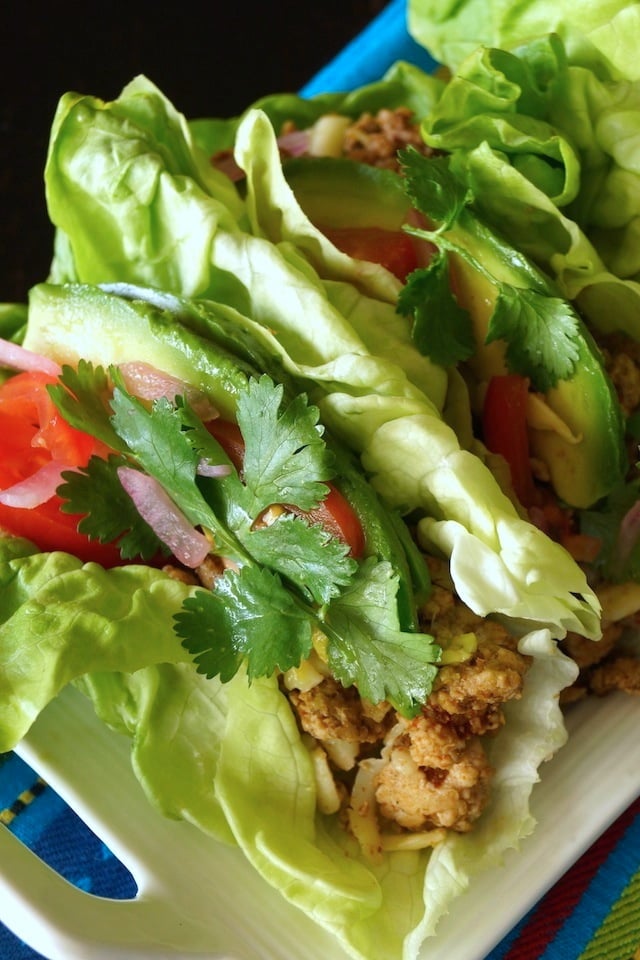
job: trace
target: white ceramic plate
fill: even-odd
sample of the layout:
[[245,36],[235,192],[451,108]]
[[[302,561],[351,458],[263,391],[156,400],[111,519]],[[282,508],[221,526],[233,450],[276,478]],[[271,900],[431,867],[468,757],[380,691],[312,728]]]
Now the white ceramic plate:
[[[130,769],[127,741],[98,723],[89,704],[72,688],[45,710],[19,749],[21,756],[45,777],[134,874],[139,887],[138,898],[129,902],[107,901],[83,893],[52,874],[7,831],[0,831],[0,902],[3,922],[49,960],[133,960],[200,956],[218,960],[344,960],[331,937],[292,907],[258,877],[239,852],[209,840],[187,824],[167,820],[149,806]],[[541,770],[542,780],[534,791],[532,807],[539,824],[534,834],[461,897],[422,952],[426,960],[481,960],[640,792],[640,746],[637,698],[617,695],[576,705],[569,713],[570,742]]]

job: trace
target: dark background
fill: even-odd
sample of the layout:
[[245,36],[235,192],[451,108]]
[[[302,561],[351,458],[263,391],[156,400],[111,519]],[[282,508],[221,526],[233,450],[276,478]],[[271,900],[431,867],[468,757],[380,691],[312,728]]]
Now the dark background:
[[42,178],[50,127],[59,97],[70,90],[111,101],[138,72],[146,74],[185,116],[234,116],[262,94],[299,89],[385,7],[386,0],[324,0],[318,4],[302,0],[274,0],[257,4],[229,0],[199,4],[174,2],[168,8],[159,3],[102,4],[56,3],[41,8],[24,0],[4,4],[0,17],[3,57],[0,85],[0,302],[25,300],[29,286],[46,278],[51,252],[52,232],[46,213]]

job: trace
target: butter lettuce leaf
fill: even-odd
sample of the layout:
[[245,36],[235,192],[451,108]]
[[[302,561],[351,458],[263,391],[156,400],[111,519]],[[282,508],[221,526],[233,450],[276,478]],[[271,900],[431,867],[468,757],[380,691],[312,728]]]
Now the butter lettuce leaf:
[[422,132],[428,145],[450,154],[450,167],[473,197],[475,210],[491,225],[554,278],[562,296],[575,302],[590,324],[607,333],[614,325],[636,338],[640,335],[638,234],[640,221],[640,184],[638,169],[638,105],[640,101],[640,79],[609,79],[573,61],[559,38],[542,31],[540,35],[512,51],[482,47],[471,52],[459,65],[431,114],[423,121]]
[[578,5],[568,0],[528,0],[517,4],[504,0],[408,0],[408,26],[410,34],[439,62],[454,69],[479,46],[490,46],[508,49],[519,47],[533,37],[552,32],[558,34],[566,44],[573,61],[587,67],[598,75],[615,78],[640,79],[640,71],[635,40],[640,30],[640,8],[627,0],[608,0],[596,4]]
[[172,618],[193,589],[150,567],[134,565],[106,570],[97,564],[86,564],[63,552],[43,554],[26,541],[4,538],[0,540],[0,659],[0,750],[9,750],[19,741],[39,713],[67,684],[91,670],[115,670],[132,671],[152,663],[189,661],[189,656],[174,632]]
[[102,669],[97,660],[94,668],[76,679],[73,685],[89,698],[98,717],[119,734],[130,739],[132,768],[150,803],[166,817],[188,821],[225,844],[236,844],[217,796],[215,782],[221,742],[226,731],[228,690],[226,685],[215,679],[207,679],[195,671],[192,663],[155,662],[149,657],[149,664],[132,672]]

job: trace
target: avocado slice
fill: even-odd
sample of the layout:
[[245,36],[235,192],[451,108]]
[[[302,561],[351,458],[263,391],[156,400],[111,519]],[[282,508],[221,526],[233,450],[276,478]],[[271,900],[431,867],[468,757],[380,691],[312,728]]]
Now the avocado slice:
[[301,207],[309,219],[319,228],[362,227],[375,227],[391,231],[400,230],[411,209],[411,203],[403,187],[401,177],[391,170],[375,167],[344,158],[322,157],[288,159],[283,165],[283,172]]
[[103,366],[142,360],[188,383],[207,395],[223,416],[234,418],[237,394],[245,388],[248,376],[257,374],[253,366],[176,322],[176,310],[180,302],[176,297],[157,293],[155,304],[118,295],[100,287],[77,284],[58,285],[43,283],[32,288],[29,295],[28,323],[23,344],[26,348],[62,363],[74,364],[81,359]]
[[560,498],[575,508],[588,508],[607,494],[625,476],[627,461],[624,443],[624,419],[612,384],[602,365],[599,349],[587,331],[583,329],[583,336],[579,342],[579,353],[575,375],[572,379],[561,381],[546,394],[547,403],[567,425],[578,442],[569,442],[556,431],[531,429],[530,434],[531,453],[547,465],[553,487]]
[[[624,419],[614,388],[604,367],[600,350],[580,318],[578,322],[579,335],[576,341],[578,354],[574,375],[568,380],[561,380],[543,395],[545,403],[567,428],[566,432],[554,429],[551,424],[545,429],[529,428],[530,453],[546,465],[552,487],[561,500],[574,508],[588,508],[608,493],[624,476],[627,464],[624,442]],[[507,372],[504,340],[484,343],[496,296],[496,287],[461,257],[452,257],[456,294],[459,304],[468,309],[472,319],[477,346],[475,356],[468,361],[469,370],[476,381],[486,383],[493,376]],[[491,268],[501,280],[510,279],[508,261],[492,256]]]

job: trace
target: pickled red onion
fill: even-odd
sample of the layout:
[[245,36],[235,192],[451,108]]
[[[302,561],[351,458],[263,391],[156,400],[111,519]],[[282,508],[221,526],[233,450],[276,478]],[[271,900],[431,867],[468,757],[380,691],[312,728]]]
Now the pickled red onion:
[[123,362],[117,366],[123,378],[125,386],[128,392],[142,400],[152,401],[163,397],[173,402],[177,396],[184,396],[197,414],[205,421],[214,419],[219,415],[217,410],[204,394],[200,391],[174,376],[156,368],[152,365],[141,361],[138,362]]
[[120,467],[117,472],[122,485],[133,501],[139,513],[154,531],[158,537],[172,552],[178,561],[191,568],[195,568],[203,562],[210,550],[210,544],[206,537],[196,530],[155,479],[133,468]]
[[56,493],[56,489],[60,485],[62,472],[74,469],[74,465],[55,460],[51,460],[41,467],[30,476],[16,483],[0,492],[0,503],[6,506],[18,508],[31,509],[41,505],[47,501]]
[[0,338],[0,367],[15,369],[25,371],[36,371],[56,376],[60,375],[61,367],[57,362],[32,351],[28,350],[13,342]]

